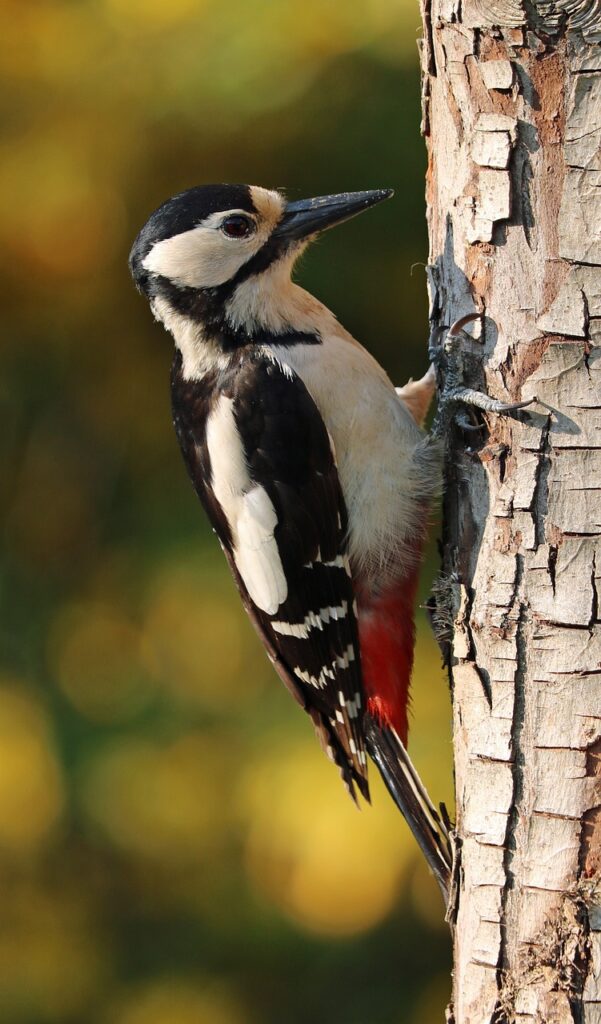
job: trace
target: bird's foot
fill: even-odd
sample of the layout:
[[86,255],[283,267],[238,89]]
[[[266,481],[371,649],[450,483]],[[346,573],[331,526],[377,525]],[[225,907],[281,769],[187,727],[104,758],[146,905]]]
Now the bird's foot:
[[431,337],[430,352],[433,363],[442,369],[444,380],[433,431],[436,436],[443,437],[453,421],[462,429],[470,431],[479,431],[483,425],[474,418],[471,421],[466,412],[477,409],[484,412],[501,415],[506,415],[525,408],[538,400],[535,396],[524,401],[507,403],[493,398],[480,391],[462,385],[463,371],[461,356],[461,341],[473,342],[475,339],[465,331],[466,324],[480,319],[480,314],[468,314],[453,323],[447,331],[442,344],[438,343],[440,329]]

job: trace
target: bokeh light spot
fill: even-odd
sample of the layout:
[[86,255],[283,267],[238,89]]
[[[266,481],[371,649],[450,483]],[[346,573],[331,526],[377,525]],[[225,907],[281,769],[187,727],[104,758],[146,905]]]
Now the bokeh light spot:
[[45,844],[60,818],[64,802],[62,779],[46,715],[38,702],[23,689],[18,690],[3,682],[0,686],[0,848],[15,854],[32,854]]
[[216,854],[228,824],[227,806],[224,800],[224,772],[221,745],[198,733],[187,733],[169,744],[140,740],[126,740],[97,755],[88,767],[83,784],[83,799],[88,813],[113,843],[137,857],[173,865],[194,864],[199,860]]
[[139,987],[122,999],[109,1015],[106,1024],[246,1024],[248,1018],[234,994],[214,982],[204,987],[179,978],[156,979],[144,987]]
[[193,567],[174,566],[164,571],[152,588],[145,623],[145,635],[149,647],[153,650],[157,668],[163,685],[174,696],[203,705],[230,710],[234,699],[247,700],[255,695],[262,679],[261,672],[249,671],[249,657],[252,667],[258,649],[256,640],[244,620],[237,596],[233,587],[223,593],[223,585],[211,586],[214,575],[210,558],[206,564]]
[[[35,269],[46,287],[57,277],[81,277],[93,269],[97,273],[113,255],[123,238],[124,212],[118,190],[99,178],[97,168],[82,158],[82,152],[93,145],[89,126],[75,119],[69,121],[50,137],[44,128],[32,138],[25,135],[0,151],[0,212],[2,216],[0,238],[6,251],[31,271]],[[41,166],[44,174],[44,190],[38,190]],[[16,182],[8,197],[9,183]]]
[[268,756],[254,765],[243,791],[243,805],[248,816],[247,845],[247,865],[250,876],[259,889],[300,925],[312,931],[332,935],[348,935],[363,932],[383,920],[393,909],[401,881],[415,853],[408,831],[373,773],[371,777],[374,805],[359,812],[342,789],[338,774],[329,763],[321,760],[315,742],[309,740],[283,749],[276,740]]
[[61,690],[79,712],[92,720],[107,722],[124,719],[137,712],[150,699],[154,690],[150,673],[152,665],[139,631],[116,607],[95,603],[87,603],[63,609],[55,618],[50,636],[50,662]]
[[2,913],[0,917],[0,1019],[8,1024],[28,1024],[39,1021],[62,1024],[66,1021],[87,1021],[89,1007],[97,1001],[102,990],[107,988],[110,971],[100,937],[91,920],[91,909],[87,904],[88,893],[78,878],[57,884],[47,878],[30,879],[12,876],[10,886],[3,876]]

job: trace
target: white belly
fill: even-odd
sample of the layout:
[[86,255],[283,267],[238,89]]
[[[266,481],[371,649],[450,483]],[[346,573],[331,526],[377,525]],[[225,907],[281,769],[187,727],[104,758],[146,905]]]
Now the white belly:
[[368,576],[370,583],[379,587],[402,577],[415,562],[417,538],[423,536],[426,507],[438,489],[437,460],[424,435],[401,400],[384,371],[368,352],[340,329],[323,339],[323,345],[280,347],[271,350],[279,361],[290,366],[302,379],[320,411],[334,444],[339,475],[349,517],[349,545],[354,571]]

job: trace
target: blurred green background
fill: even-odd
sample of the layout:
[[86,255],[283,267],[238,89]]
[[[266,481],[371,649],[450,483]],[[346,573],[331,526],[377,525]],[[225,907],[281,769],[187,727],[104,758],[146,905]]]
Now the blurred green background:
[[[282,689],[246,619],[183,468],[169,418],[170,342],[131,285],[126,267],[130,243],[151,210],[170,194],[199,182],[240,181],[285,187],[292,197],[393,185],[396,199],[326,236],[307,254],[298,275],[378,357],[397,383],[426,370],[424,148],[419,135],[418,12],[413,0],[17,0],[3,3],[1,108],[5,127],[0,156],[3,372],[0,385],[3,522],[0,711],[0,1019],[3,1024],[429,1024],[442,1021],[449,988],[449,944],[438,894],[403,823],[372,773],[375,806],[357,813],[314,739],[311,726]],[[436,798],[452,802],[448,696],[434,640],[420,616],[414,695],[413,754]],[[432,554],[422,584],[426,595],[436,561]]]

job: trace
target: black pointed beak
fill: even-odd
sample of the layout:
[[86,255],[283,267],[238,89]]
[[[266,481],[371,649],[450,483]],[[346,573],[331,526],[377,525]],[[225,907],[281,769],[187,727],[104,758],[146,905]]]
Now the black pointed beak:
[[281,220],[273,233],[273,237],[292,241],[308,237],[349,219],[357,215],[372,206],[389,198],[394,194],[392,189],[373,190],[324,196],[287,203]]

